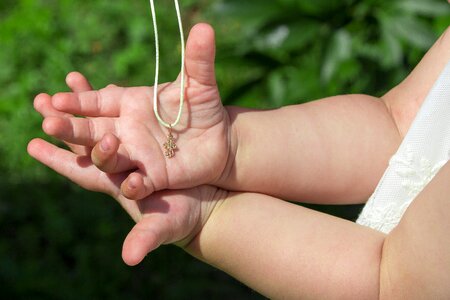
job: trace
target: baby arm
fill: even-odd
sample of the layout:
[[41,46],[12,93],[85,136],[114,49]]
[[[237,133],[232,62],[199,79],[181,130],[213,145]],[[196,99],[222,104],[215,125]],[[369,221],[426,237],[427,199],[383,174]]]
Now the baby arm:
[[363,95],[349,95],[333,97],[300,105],[291,106],[272,111],[260,112],[233,107],[229,110],[234,130],[238,136],[239,145],[233,166],[229,171],[228,183],[223,186],[232,189],[239,188],[238,182],[248,191],[262,192],[286,199],[316,202],[352,203],[365,201],[373,191],[387,165],[389,159],[396,150],[409,128],[427,94],[450,59],[450,31],[447,29],[406,79],[381,98],[377,98]]
[[140,201],[130,201],[119,194],[115,179],[107,176],[76,154],[54,146],[42,140],[35,140],[30,143],[28,151],[32,156],[83,187],[112,194],[137,223],[130,232],[124,242],[122,255],[125,262],[130,265],[136,265],[149,253],[163,244],[175,243],[196,257],[229,273],[266,296],[278,298],[329,298],[337,295],[347,299],[352,295],[359,299],[371,299],[377,293],[378,283],[379,257],[384,235],[363,227],[264,195],[247,193],[231,193],[209,186],[185,190],[156,192]]
[[158,192],[138,202],[127,200],[120,195],[113,179],[90,164],[83,157],[40,140],[32,140],[28,150],[32,156],[83,187],[113,194],[137,223],[130,232],[124,243],[123,252],[124,260],[131,265],[139,263],[147,253],[155,249],[161,244],[176,243],[194,256],[230,274],[266,296],[273,298],[299,299],[306,298],[378,299],[379,294],[384,299],[411,298],[438,298],[447,299],[450,294],[448,283],[448,269],[450,265],[448,229],[450,163],[445,166],[409,208],[399,226],[388,236],[368,228],[264,195],[251,193],[231,193],[212,187],[205,186],[188,190]]
[[373,97],[362,95],[346,95],[333,97],[299,105],[295,105],[269,111],[255,111],[238,108],[230,108],[234,128],[239,142],[233,166],[229,171],[228,182],[223,186],[227,188],[264,193],[285,199],[321,203],[361,203],[367,199],[387,166],[388,160],[398,147],[400,139],[394,123],[382,101]]
[[[398,146],[400,139],[394,123],[382,101],[368,96],[358,95],[347,95],[334,97],[305,104],[292,106],[270,111],[258,111],[229,106],[227,110],[231,118],[231,143],[230,158],[220,179],[212,184],[229,190],[258,192],[273,195],[285,199],[323,203],[357,203],[366,200],[386,167],[389,158]],[[116,165],[120,156],[114,152],[120,146],[120,141],[112,135],[107,135],[93,150],[93,160],[103,171],[111,170],[111,165]],[[122,187],[123,193],[134,200],[144,184],[142,177],[131,175]],[[109,144],[108,151],[103,151],[100,144]]]
[[448,299],[450,295],[450,239],[448,234],[450,226],[450,163],[447,163],[430,183],[411,204],[397,228],[387,235],[353,223],[306,209],[265,195],[246,193],[234,193],[215,207],[204,227],[187,248],[191,254],[232,275],[269,298],[286,299]]
[[233,193],[227,199],[215,207],[206,224],[197,236],[186,249],[192,255],[226,272],[270,299],[377,299],[379,290],[379,268],[384,235],[365,227],[265,195],[250,193]]
[[[45,117],[43,128],[45,132],[67,142],[93,147],[92,158],[101,170],[111,173],[134,170],[122,183],[122,191],[128,198],[141,199],[156,190],[188,188],[202,184],[211,184],[231,190],[261,192],[288,199],[315,202],[353,202],[362,201],[369,195],[379,178],[390,154],[395,150],[395,139],[388,114],[381,101],[365,96],[343,96],[270,111],[252,111],[234,107],[223,108],[214,78],[214,34],[209,26],[202,24],[193,28],[187,43],[186,60],[186,71],[188,75],[186,112],[179,128],[175,133],[178,150],[172,159],[165,159],[162,148],[167,131],[156,122],[152,110],[151,88],[124,88],[113,86],[97,91],[84,91],[57,94],[49,100],[49,95],[39,95],[35,101],[35,106]],[[161,86],[159,98],[163,116],[166,120],[175,115],[178,108],[178,96],[179,86],[177,82]],[[104,137],[109,156],[103,156],[99,142]],[[129,185],[135,181],[142,183],[141,188],[130,192]],[[350,185],[356,178],[362,182],[356,189]],[[359,157],[359,167],[355,169],[354,157]],[[49,110],[55,111],[60,110],[61,115],[49,114]],[[89,117],[85,118],[72,117],[69,113]],[[363,170],[370,176],[360,176]],[[118,143],[110,135],[116,135]],[[335,198],[328,196],[339,193]],[[379,143],[379,136],[385,137]]]
[[[59,110],[94,117],[82,122],[73,118],[67,122],[51,119],[44,122],[46,132],[64,140],[94,146],[107,133],[117,134],[121,143],[108,150],[119,151],[114,159],[95,148],[92,155],[97,165],[106,172],[118,172],[137,168],[124,182],[122,190],[128,198],[137,199],[144,197],[154,191],[169,188],[184,188],[208,183],[231,190],[260,192],[291,200],[327,203],[355,203],[365,201],[373,190],[387,164],[388,160],[398,147],[402,137],[398,130],[415,115],[401,119],[391,112],[392,97],[387,101],[363,95],[351,95],[334,97],[302,105],[292,106],[270,111],[258,111],[232,107],[222,108],[214,76],[214,41],[212,29],[205,25],[200,25],[193,28],[187,45],[186,70],[190,79],[187,90],[191,121],[185,120],[185,128],[180,131],[177,142],[179,148],[174,159],[166,160],[160,150],[166,134],[155,121],[151,111],[150,89],[144,88],[125,89],[116,87],[109,87],[101,91],[75,94],[59,94],[54,97],[53,103]],[[160,96],[161,102],[176,110],[178,103],[176,84],[164,85],[165,90]],[[126,194],[127,185],[134,181],[142,184],[135,194]],[[411,106],[404,105],[405,110],[417,111],[418,107],[415,101]],[[76,136],[84,128],[94,136]],[[424,66],[432,63],[430,59],[420,65],[423,73]],[[436,57],[434,47],[428,56]],[[116,121],[111,123],[106,117],[114,117]],[[417,83],[416,88],[423,87]]]

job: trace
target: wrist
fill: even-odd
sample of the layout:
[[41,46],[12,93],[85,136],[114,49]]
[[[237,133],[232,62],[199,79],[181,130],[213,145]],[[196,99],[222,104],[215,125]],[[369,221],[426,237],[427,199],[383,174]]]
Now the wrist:
[[236,160],[239,148],[240,143],[239,134],[239,126],[236,118],[238,111],[239,107],[235,107],[227,106],[229,107],[224,107],[228,124],[227,127],[227,134],[226,132],[228,142],[227,145],[228,149],[227,150],[228,153],[226,161],[225,166],[218,178],[213,184],[216,186],[227,189],[231,189],[233,174],[235,174]]
[[213,216],[215,213],[229,196],[229,192],[228,191],[211,186],[204,186],[200,188],[199,202],[201,201],[198,220],[196,225],[188,236],[179,241],[173,244],[181,248],[190,253],[192,252],[191,248],[193,247],[194,242],[200,234],[207,223],[213,222]]

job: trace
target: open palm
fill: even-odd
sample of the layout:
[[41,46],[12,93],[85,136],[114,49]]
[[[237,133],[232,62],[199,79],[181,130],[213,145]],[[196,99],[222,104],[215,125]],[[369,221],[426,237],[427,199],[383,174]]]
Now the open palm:
[[[186,101],[181,121],[174,129],[174,134],[178,148],[174,157],[169,159],[164,156],[163,144],[166,140],[167,129],[158,124],[153,112],[153,89],[149,87],[141,87],[125,88],[112,85],[97,91],[86,91],[70,93],[59,93],[52,97],[51,103],[55,109],[68,114],[45,116],[43,127],[45,132],[69,143],[86,146],[95,146],[108,133],[119,139],[115,144],[113,140],[111,147],[118,147],[116,157],[99,168],[109,173],[120,173],[131,170],[130,178],[136,175],[143,179],[145,190],[134,198],[142,198],[156,191],[168,188],[175,189],[193,187],[201,184],[217,182],[222,175],[230,155],[230,124],[227,112],[222,106],[214,74],[214,33],[208,25],[200,24],[193,28],[187,43],[186,56]],[[160,85],[158,98],[161,118],[171,123],[178,113],[180,81]],[[79,118],[72,115],[80,115],[87,118]]]

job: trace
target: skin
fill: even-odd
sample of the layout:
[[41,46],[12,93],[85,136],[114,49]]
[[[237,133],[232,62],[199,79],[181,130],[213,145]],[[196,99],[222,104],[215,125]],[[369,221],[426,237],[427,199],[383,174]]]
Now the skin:
[[[211,184],[228,190],[259,192],[290,200],[318,203],[361,203],[367,199],[384,171],[389,158],[396,150],[401,140],[393,119],[384,102],[379,99],[365,95],[344,95],[316,101],[303,105],[296,105],[268,111],[249,110],[237,107],[222,107],[214,73],[214,32],[207,24],[200,24],[194,28],[187,43],[186,56],[187,81],[185,114],[176,129],[176,142],[179,149],[173,159],[165,159],[161,146],[166,140],[167,129],[157,123],[152,110],[152,87],[124,88],[112,85],[97,91],[86,91],[67,93],[59,93],[53,96],[42,94],[35,99],[36,109],[44,115],[43,132],[70,143],[92,147],[91,160],[101,171],[117,174],[132,170],[121,185],[121,193],[127,198],[136,200],[144,198],[154,191],[194,187],[203,184]],[[178,112],[179,80],[173,83],[163,84],[160,88],[159,100],[162,104],[163,119],[168,120]],[[359,169],[352,168],[354,156],[359,158]],[[64,115],[46,114],[44,110],[61,111]],[[289,147],[297,151],[286,151],[286,141],[289,137]],[[75,113],[88,118],[72,117]],[[356,188],[353,184],[357,179],[360,183]]]
[[[59,148],[39,139],[31,141],[28,148],[30,155],[87,189],[102,191],[113,195],[137,223],[124,242],[123,257],[126,263],[133,265],[139,263],[146,254],[162,244],[175,242],[193,255],[229,273],[268,297],[285,298],[318,298],[370,299],[380,297],[385,299],[430,297],[447,298],[450,294],[446,272],[450,267],[450,242],[447,237],[450,169],[448,163],[410,207],[398,227],[388,237],[367,228],[293,205],[270,196],[256,193],[230,193],[213,186],[202,186],[186,190],[156,192],[136,202],[125,199],[123,186],[132,173],[143,179],[136,188],[141,191],[145,186],[144,175],[124,167],[113,174],[106,174],[96,167],[86,154],[93,145],[93,158],[100,148],[99,143],[106,139],[110,147],[96,163],[100,165],[123,153],[120,147],[126,144],[120,134],[107,135],[100,131],[98,139],[64,139],[87,147],[72,146],[73,152]],[[260,186],[261,191],[273,188],[272,194],[285,193],[293,198],[320,193],[329,183],[319,176],[315,177],[313,171],[325,172],[326,180],[339,179],[317,199],[334,198],[323,202],[339,203],[344,195],[354,195],[353,202],[371,191],[381,175],[378,163],[386,162],[403,137],[428,91],[449,59],[450,40],[445,33],[409,77],[379,100],[364,96],[345,96],[319,101],[313,104],[266,112],[242,111],[236,108],[227,109],[231,126],[229,142],[230,151],[234,156],[231,164],[229,156],[219,179],[211,183],[232,187],[242,181],[245,187]],[[66,131],[63,119],[71,119],[67,114],[81,111],[60,108],[49,95],[40,95],[34,103],[45,117],[57,117],[55,136]],[[280,188],[275,164],[270,163],[271,159],[288,168],[286,172],[300,172],[296,179],[302,178],[304,168],[312,173],[310,182],[297,184],[309,190],[307,194],[290,184],[290,176],[281,177],[288,182]],[[274,146],[273,140],[280,136],[274,124],[281,125],[280,131],[287,136],[301,136],[303,140],[295,149],[294,154],[286,153],[286,148]],[[83,88],[90,89],[87,81],[81,74],[73,73],[68,77],[67,82],[76,81],[79,85],[70,85],[74,93],[65,98],[76,108],[80,101],[74,94],[83,94]],[[211,52],[207,51],[214,40],[206,38],[197,61],[200,69],[211,75]],[[330,149],[335,149],[332,153],[350,164],[356,155],[368,169],[362,176],[355,168],[332,160],[320,167],[321,161],[329,159]],[[191,32],[191,47],[196,44],[197,36],[208,36],[210,30],[202,24]],[[260,163],[259,151],[265,154],[266,170],[249,171]],[[282,116],[264,130],[255,129],[254,124],[271,121],[278,114]],[[360,144],[353,141],[375,131],[372,126],[381,128],[380,132]],[[303,148],[324,149],[313,156],[295,151]],[[296,126],[282,123],[288,117],[295,123],[299,115],[307,118]],[[376,142],[383,144],[366,157],[364,151]],[[363,188],[351,189],[350,180],[361,179]],[[252,139],[252,134],[269,139],[266,145],[264,139]],[[339,138],[334,137],[331,128],[339,130]],[[345,131],[351,127],[362,127],[360,131]],[[335,110],[343,125],[333,118]],[[315,133],[302,132],[302,125]],[[273,176],[274,184],[268,182],[267,176]],[[366,113],[365,118],[357,119],[359,113]],[[179,150],[176,156],[190,155]],[[180,136],[180,149],[184,143],[182,139],[184,132]],[[359,123],[345,122],[346,117]],[[188,75],[196,74],[187,67]],[[315,147],[302,147],[302,142]],[[349,156],[345,151],[356,151]],[[387,137],[381,143],[379,136]],[[304,155],[304,160],[294,160]],[[341,171],[343,179],[337,177]]]
[[[187,41],[186,62],[187,81],[186,96],[189,100],[184,110],[189,113],[184,114],[176,134],[177,143],[181,149],[173,159],[166,161],[161,145],[166,141],[167,129],[160,127],[154,116],[152,108],[152,87],[123,88],[112,85],[97,91],[86,91],[71,93],[59,93],[51,97],[43,93],[35,99],[35,107],[45,118],[42,125],[44,132],[69,143],[93,147],[105,136],[105,140],[98,147],[94,148],[93,159],[101,169],[110,173],[120,173],[124,171],[135,170],[129,174],[123,185],[122,193],[133,199],[141,199],[155,191],[170,188],[176,189],[196,186],[211,182],[219,181],[228,160],[230,145],[229,118],[222,106],[215,81],[213,61],[214,57],[214,49],[209,43],[213,38],[212,30],[205,26],[199,26],[196,31],[198,36],[206,36],[205,40],[198,38]],[[159,86],[159,101],[164,104],[160,112],[164,120],[170,120],[170,116],[176,115],[178,109],[179,81]],[[95,156],[103,143],[103,150],[114,152],[114,157],[105,162],[101,160],[101,155]],[[136,178],[144,183],[137,193],[127,185],[129,181],[133,182]],[[47,115],[43,110],[64,111],[65,115]],[[121,145],[115,144],[113,135],[120,139]],[[73,117],[74,114],[86,116],[91,118]],[[198,145],[202,145],[203,151],[198,151]]]

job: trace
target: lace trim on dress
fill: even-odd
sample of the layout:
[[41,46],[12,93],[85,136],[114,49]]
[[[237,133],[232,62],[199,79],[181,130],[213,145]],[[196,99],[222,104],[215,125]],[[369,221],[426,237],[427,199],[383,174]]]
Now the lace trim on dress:
[[406,210],[415,198],[435,176],[438,172],[450,159],[450,151],[449,151],[447,160],[442,160],[434,164],[426,156],[418,157],[412,150],[411,146],[407,144],[405,153],[399,153],[393,156],[389,163],[389,168],[393,168],[400,179],[401,186],[408,196],[402,201],[381,202],[377,203],[373,201],[377,194],[376,192],[372,195],[367,204],[358,221],[359,224],[369,226],[377,230],[384,232],[389,232],[396,226]]
[[357,223],[388,233],[399,223],[403,215],[413,200],[435,176],[438,172],[450,159],[450,63],[448,63],[430,91],[418,112],[397,152],[391,159],[387,168],[374,193],[368,201],[357,221]]

